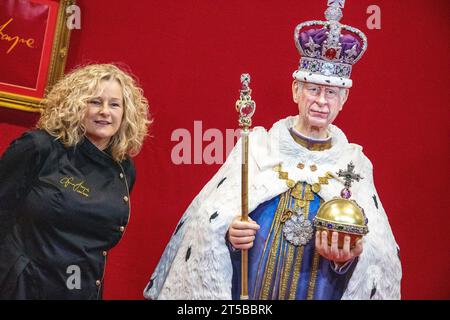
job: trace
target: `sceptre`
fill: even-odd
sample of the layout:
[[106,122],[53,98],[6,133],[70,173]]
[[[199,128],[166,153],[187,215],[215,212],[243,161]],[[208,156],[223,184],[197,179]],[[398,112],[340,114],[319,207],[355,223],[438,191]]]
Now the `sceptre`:
[[[252,91],[249,86],[250,80],[250,74],[242,74],[240,80],[242,86],[240,90],[240,98],[236,103],[236,109],[239,114],[239,125],[241,128],[242,156],[241,173],[241,221],[248,221],[248,161],[249,139],[250,128],[252,123],[251,118],[254,114],[256,107],[256,103],[251,98],[251,93]],[[241,293],[240,300],[248,300],[248,250],[241,250]]]

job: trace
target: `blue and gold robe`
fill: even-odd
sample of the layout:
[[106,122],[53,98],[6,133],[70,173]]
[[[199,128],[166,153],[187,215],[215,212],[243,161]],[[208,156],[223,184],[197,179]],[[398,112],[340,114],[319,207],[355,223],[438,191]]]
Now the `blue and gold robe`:
[[[312,223],[323,200],[316,193],[312,192],[312,186],[304,182],[299,182],[293,188],[258,206],[249,216],[260,225],[255,239],[253,248],[249,250],[248,276],[249,298],[259,300],[278,299],[283,300],[340,299],[353,269],[352,263],[348,263],[343,270],[336,270],[334,264],[320,256],[315,250],[315,239],[313,234],[306,245],[295,246],[286,239],[283,232],[284,221],[283,216],[287,211],[298,212]],[[318,140],[305,137],[293,128],[289,131],[293,139],[302,146],[313,151],[322,151],[331,148],[331,139]],[[241,262],[240,251],[231,252],[233,267],[233,299],[239,299],[240,295],[241,273]]]
[[[323,200],[318,195],[311,192],[313,199],[309,201],[295,198],[290,190],[260,205],[250,214],[251,218],[259,224],[260,228],[257,233],[253,248],[249,250],[248,278],[249,294],[250,299],[260,300],[275,299],[285,300],[340,299],[356,263],[351,261],[343,270],[336,270],[333,264],[319,255],[315,250],[315,241],[314,235],[305,246],[296,246],[287,241],[283,234],[283,223],[281,218],[284,212],[291,208],[295,210],[302,205],[301,211],[308,220],[312,222]],[[233,299],[239,299],[240,295],[241,271],[241,258],[240,251],[232,251],[231,255],[233,266]],[[304,198],[306,191],[310,190],[310,185],[303,183],[298,185]]]

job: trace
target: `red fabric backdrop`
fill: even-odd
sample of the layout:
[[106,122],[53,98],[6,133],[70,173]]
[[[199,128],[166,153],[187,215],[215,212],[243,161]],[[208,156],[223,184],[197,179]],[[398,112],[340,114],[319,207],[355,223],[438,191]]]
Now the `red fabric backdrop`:
[[[178,128],[186,128],[193,134],[195,121],[202,121],[203,130],[216,127],[223,132],[236,126],[235,101],[238,97],[239,77],[242,72],[249,72],[252,77],[253,97],[259,105],[253,123],[268,128],[276,120],[296,113],[296,107],[291,100],[291,74],[296,68],[299,57],[293,41],[293,30],[297,24],[306,20],[322,19],[326,1],[268,1],[246,0],[211,1],[205,0],[175,1],[140,1],[78,0],[82,15],[81,30],[73,30],[67,69],[90,62],[119,62],[125,64],[140,79],[150,103],[155,121],[141,154],[135,158],[138,174],[132,198],[132,218],[123,239],[109,256],[106,271],[105,299],[140,299],[144,288],[181,215],[194,197],[217,170],[220,165],[173,165],[170,152],[177,142],[171,142],[171,133]],[[449,153],[448,140],[449,63],[447,58],[449,33],[448,22],[449,2],[445,0],[347,0],[343,22],[359,28],[367,34],[369,41],[368,52],[353,70],[354,85],[348,102],[335,123],[346,131],[350,141],[363,145],[365,152],[374,164],[375,182],[401,250],[403,273],[402,294],[405,299],[450,298],[450,256],[448,247],[450,238],[445,226],[449,223],[447,190]],[[37,115],[14,110],[0,109],[0,153],[13,140],[35,123]],[[381,30],[367,30],[367,7],[373,3],[381,7]]]

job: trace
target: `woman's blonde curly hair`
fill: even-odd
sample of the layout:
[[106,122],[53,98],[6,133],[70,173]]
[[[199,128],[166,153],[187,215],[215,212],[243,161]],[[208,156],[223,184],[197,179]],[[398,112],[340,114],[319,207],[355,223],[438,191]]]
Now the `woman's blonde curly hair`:
[[147,126],[151,123],[148,108],[148,102],[134,78],[113,64],[93,64],[75,69],[54,85],[43,101],[43,109],[37,127],[44,130],[61,141],[67,147],[74,146],[84,139],[86,130],[83,124],[83,119],[86,112],[88,102],[96,92],[102,80],[116,80],[122,86],[124,111],[122,122],[118,131],[112,138],[109,145],[113,159],[117,161],[122,161],[128,156],[135,156],[141,149],[143,142],[148,130]]

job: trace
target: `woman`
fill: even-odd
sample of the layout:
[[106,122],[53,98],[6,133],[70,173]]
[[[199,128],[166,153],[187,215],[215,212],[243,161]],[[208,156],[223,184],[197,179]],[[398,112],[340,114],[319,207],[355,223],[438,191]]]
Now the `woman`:
[[105,64],[84,66],[68,74],[52,88],[43,103],[44,107],[38,125],[38,130],[29,131],[11,144],[0,160],[0,299],[101,299],[105,266],[108,251],[120,241],[128,225],[130,206],[130,193],[135,180],[135,170],[131,157],[140,151],[149,124],[148,103],[133,78],[114,65]]

